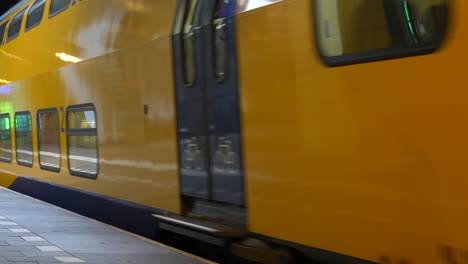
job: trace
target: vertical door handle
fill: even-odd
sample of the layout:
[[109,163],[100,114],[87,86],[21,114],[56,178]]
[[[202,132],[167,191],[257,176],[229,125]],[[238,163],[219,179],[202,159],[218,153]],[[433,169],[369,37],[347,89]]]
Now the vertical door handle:
[[183,33],[182,39],[183,69],[183,76],[185,85],[188,87],[192,86],[195,82],[196,76],[196,70],[195,53],[194,32],[193,30],[187,33]]
[[197,13],[200,0],[187,0],[186,5],[184,17],[182,27],[182,52],[183,60],[182,65],[184,82],[187,87],[189,87],[193,85],[196,79],[196,72],[195,49],[195,38],[196,30],[194,25],[195,23],[196,13]]
[[214,71],[216,80],[220,82],[225,81],[228,69],[228,39],[226,18],[218,18],[213,20],[213,45]]

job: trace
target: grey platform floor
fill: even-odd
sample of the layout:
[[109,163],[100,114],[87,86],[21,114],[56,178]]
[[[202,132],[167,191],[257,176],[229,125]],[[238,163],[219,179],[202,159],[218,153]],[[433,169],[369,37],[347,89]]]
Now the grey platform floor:
[[138,237],[67,211],[0,187],[0,264],[6,263],[27,264],[78,263],[113,264],[190,264],[209,263],[148,240]]

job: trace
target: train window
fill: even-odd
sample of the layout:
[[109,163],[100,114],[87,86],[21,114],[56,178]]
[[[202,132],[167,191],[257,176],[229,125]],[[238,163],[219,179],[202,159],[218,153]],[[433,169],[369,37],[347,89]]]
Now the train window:
[[70,106],[67,110],[67,131],[68,153],[68,157],[69,169],[72,175],[90,178],[96,178],[98,173],[98,163],[97,140],[97,128],[95,108],[92,104],[88,104],[84,105]]
[[15,115],[15,126],[16,148],[16,155],[17,163],[20,165],[32,167],[33,163],[33,155],[32,132],[32,122],[31,115],[29,111],[25,111],[23,112],[17,112]]
[[38,133],[39,160],[39,164],[41,169],[50,171],[59,172],[61,166],[60,159],[61,155],[60,150],[60,129],[59,116],[58,112],[56,108],[52,108],[48,109],[43,109],[38,111],[37,119]]
[[26,23],[26,31],[27,31],[39,25],[42,19],[45,7],[46,0],[37,0],[31,7],[29,11]]
[[337,66],[418,55],[427,54],[435,51],[443,41],[448,22],[448,0],[332,0],[315,0],[317,42],[319,50],[326,63],[330,66]]
[[50,18],[60,13],[68,8],[70,4],[70,0],[52,0],[50,4],[49,14],[49,18]]
[[3,43],[3,41],[5,33],[7,23],[6,22],[1,25],[0,26],[0,47]]
[[0,161],[10,163],[12,159],[12,152],[11,131],[11,126],[10,115],[8,114],[1,114],[0,117]]
[[18,37],[21,28],[22,22],[22,20],[26,11],[26,8],[25,8],[19,12],[15,15],[11,21],[9,26],[8,33],[7,42],[8,42]]

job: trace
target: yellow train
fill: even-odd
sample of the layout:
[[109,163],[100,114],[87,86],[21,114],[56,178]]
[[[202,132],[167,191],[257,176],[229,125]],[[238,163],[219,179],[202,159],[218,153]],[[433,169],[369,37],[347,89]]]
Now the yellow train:
[[47,201],[149,237],[158,232],[180,235],[227,248],[232,256],[262,263],[300,263],[466,264],[468,260],[467,202],[468,122],[463,68],[468,32],[468,2],[462,0],[80,0],[23,0],[0,18],[0,182],[3,186]]

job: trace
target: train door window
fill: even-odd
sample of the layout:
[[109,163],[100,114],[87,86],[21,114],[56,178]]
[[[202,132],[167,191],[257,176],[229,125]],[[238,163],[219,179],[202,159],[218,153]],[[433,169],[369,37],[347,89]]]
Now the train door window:
[[315,7],[316,37],[320,53],[329,66],[337,66],[418,55],[427,54],[435,51],[443,41],[448,23],[448,0],[320,0],[315,0]]
[[92,104],[70,106],[67,110],[67,131],[68,153],[68,159],[69,169],[72,175],[95,179],[98,174],[98,162],[97,139],[97,128],[95,108]]
[[37,0],[31,7],[29,11],[26,23],[26,31],[28,31],[33,28],[39,25],[42,19],[45,7],[46,0]]
[[70,4],[70,0],[52,0],[50,4],[49,14],[49,18],[50,18],[62,12],[68,8]]
[[18,37],[21,27],[23,18],[26,11],[26,8],[24,8],[24,9],[17,13],[13,18],[10,23],[7,36],[8,34],[7,42],[8,42]]
[[51,108],[49,109],[43,109],[38,111],[37,119],[38,133],[39,164],[41,169],[55,172],[59,172],[61,165],[60,160],[61,155],[60,150],[60,127],[59,116],[58,112],[56,108]]
[[12,159],[12,151],[11,130],[11,126],[10,115],[8,114],[1,114],[0,117],[0,161],[10,163]]
[[16,148],[16,154],[17,164],[25,166],[32,167],[33,163],[33,155],[32,132],[32,122],[31,115],[29,111],[23,112],[17,112],[15,115],[15,126]]
[[7,22],[6,22],[1,25],[0,26],[0,46],[3,45],[3,41],[5,33]]

